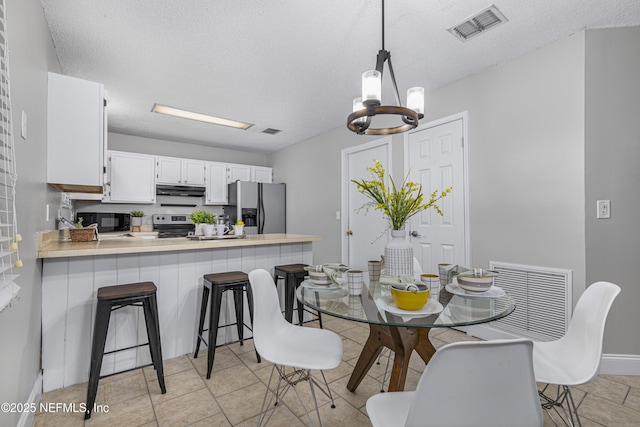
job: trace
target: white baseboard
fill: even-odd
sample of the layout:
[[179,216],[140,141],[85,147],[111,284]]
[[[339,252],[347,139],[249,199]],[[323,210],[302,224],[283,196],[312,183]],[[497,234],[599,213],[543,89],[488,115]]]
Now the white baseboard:
[[[35,382],[28,399],[27,403],[32,405],[37,406],[41,399],[42,395],[42,383],[43,381],[42,372],[40,371],[37,376]],[[35,412],[31,411],[26,411],[28,412],[23,412],[18,422],[17,427],[29,427],[34,423]]]
[[[603,354],[599,372],[599,374],[622,375],[640,375],[640,355],[610,354]],[[487,325],[472,325],[460,329],[465,331],[470,335],[486,340],[501,339],[508,339],[519,338],[519,336]]]
[[609,354],[603,354],[599,374],[623,375],[640,375],[640,355]]

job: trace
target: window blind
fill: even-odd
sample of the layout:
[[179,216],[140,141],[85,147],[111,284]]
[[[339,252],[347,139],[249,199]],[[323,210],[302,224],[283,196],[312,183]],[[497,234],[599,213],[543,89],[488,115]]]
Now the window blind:
[[18,300],[19,287],[16,282],[18,275],[13,271],[23,265],[19,258],[18,243],[22,239],[17,232],[17,221],[15,199],[15,192],[17,177],[12,124],[12,116],[10,90],[10,81],[5,0],[0,0],[0,311],[5,310]]

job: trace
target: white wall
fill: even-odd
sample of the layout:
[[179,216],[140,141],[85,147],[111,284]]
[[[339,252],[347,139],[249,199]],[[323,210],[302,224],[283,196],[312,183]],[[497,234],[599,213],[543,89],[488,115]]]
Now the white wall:
[[[46,185],[46,134],[47,70],[57,71],[59,67],[40,2],[36,0],[6,0],[6,11],[10,60],[11,88],[13,115],[13,124],[18,175],[16,200],[18,215],[19,231],[23,237],[20,247],[20,255],[24,264],[17,282],[21,287],[20,301],[11,308],[0,314],[0,402],[18,403],[27,402],[40,368],[41,294],[41,268],[36,251],[35,232],[53,226],[53,221],[45,222],[45,205],[52,196]],[[0,426],[16,425],[21,414],[0,413]],[[28,114],[28,140],[20,138],[20,117],[23,110]]]

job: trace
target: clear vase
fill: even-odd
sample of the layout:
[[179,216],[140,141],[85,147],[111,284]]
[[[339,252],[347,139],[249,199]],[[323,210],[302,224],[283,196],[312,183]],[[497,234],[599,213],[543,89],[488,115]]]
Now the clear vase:
[[405,238],[406,234],[406,230],[391,230],[392,240],[387,243],[385,247],[385,275],[392,276],[396,276],[406,274],[413,275],[413,246]]

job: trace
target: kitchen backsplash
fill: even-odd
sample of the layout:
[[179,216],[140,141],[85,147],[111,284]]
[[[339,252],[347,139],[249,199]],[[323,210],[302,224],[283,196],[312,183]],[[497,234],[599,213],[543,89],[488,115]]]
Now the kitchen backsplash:
[[189,214],[195,210],[204,209],[217,215],[223,213],[223,206],[212,206],[204,205],[204,198],[196,197],[164,196],[158,195],[156,199],[156,203],[152,205],[148,204],[103,204],[97,201],[73,201],[73,209],[66,212],[72,212],[75,219],[75,212],[105,212],[128,213],[135,210],[139,210],[144,211],[143,224],[152,224],[152,214]]

